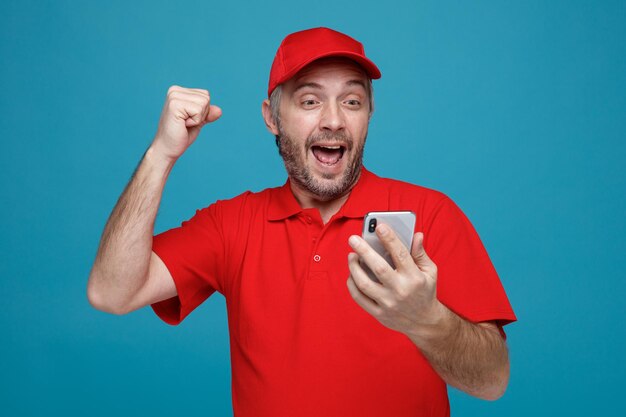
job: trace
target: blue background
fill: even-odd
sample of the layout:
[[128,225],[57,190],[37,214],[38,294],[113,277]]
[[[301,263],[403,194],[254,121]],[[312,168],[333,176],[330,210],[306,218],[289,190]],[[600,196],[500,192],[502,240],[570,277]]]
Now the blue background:
[[266,131],[259,112],[273,55],[284,34],[324,24],[359,38],[384,74],[375,84],[377,108],[371,126],[364,162],[374,172],[438,189],[450,195],[474,222],[496,266],[520,321],[507,327],[513,373],[506,395],[492,404],[450,389],[453,416],[622,415],[621,387],[626,375],[624,314],[626,229],[625,143],[626,133],[626,2],[611,1],[445,2],[405,1],[218,2],[200,1],[36,2],[5,0],[0,5],[0,189],[0,289],[2,296],[0,359],[0,407],[4,416],[68,415],[119,416],[144,415],[231,416],[228,334],[223,296],[215,295],[178,327],[166,326],[147,308],[119,318],[90,308],[84,290],[105,221],[155,132],[166,90],[172,84],[210,89],[213,101],[225,110],[222,120],[205,128],[197,142],[178,162],[167,184],[155,230],[173,227],[213,200],[284,183],[285,173],[271,135]]

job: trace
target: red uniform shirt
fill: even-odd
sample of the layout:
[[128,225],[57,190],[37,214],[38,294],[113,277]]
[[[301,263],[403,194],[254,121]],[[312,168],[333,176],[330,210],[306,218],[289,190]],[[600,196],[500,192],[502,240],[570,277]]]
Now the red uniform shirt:
[[462,317],[474,322],[497,320],[501,325],[514,321],[515,317],[498,277],[479,238],[469,221],[451,200],[439,192],[394,180],[380,178],[365,170],[342,208],[324,225],[317,209],[302,209],[293,196],[289,184],[257,193],[247,192],[230,200],[217,202],[202,210],[179,227],[155,236],[152,250],[164,261],[175,281],[179,296],[153,305],[155,311],[166,323],[177,324],[216,290],[224,295],[227,304],[232,364],[232,391],[235,417],[376,416],[448,416],[449,410],[446,386],[417,348],[405,335],[385,327],[355,303],[347,290],[349,235],[362,233],[363,216],[369,211],[410,210],[416,214],[416,231],[425,232],[424,248],[438,267],[437,293],[439,300]]

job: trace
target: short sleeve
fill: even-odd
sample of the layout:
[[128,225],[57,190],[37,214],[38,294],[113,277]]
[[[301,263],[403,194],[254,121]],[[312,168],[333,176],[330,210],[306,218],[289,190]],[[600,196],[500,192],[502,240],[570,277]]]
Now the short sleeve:
[[156,314],[166,323],[174,325],[178,324],[190,313],[216,291],[222,292],[221,285],[224,255],[224,239],[221,226],[218,202],[197,212],[192,218],[182,223],[180,227],[174,228],[154,236],[152,250],[165,264],[174,280],[177,291],[177,296],[151,305]]
[[464,214],[450,198],[444,197],[435,208],[424,225],[424,249],[437,266],[438,273],[437,294],[440,301],[457,314],[472,322],[495,321],[501,326],[517,320],[495,269],[475,229]]

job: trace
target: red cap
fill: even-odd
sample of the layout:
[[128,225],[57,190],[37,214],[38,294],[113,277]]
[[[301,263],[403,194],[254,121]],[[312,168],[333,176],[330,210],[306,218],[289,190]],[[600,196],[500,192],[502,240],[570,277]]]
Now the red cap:
[[285,37],[278,49],[271,68],[268,91],[268,98],[278,85],[288,80],[304,67],[317,59],[334,56],[345,57],[353,60],[363,68],[371,79],[377,79],[381,77],[381,73],[374,63],[365,56],[363,45],[356,40],[342,33],[326,28],[320,27],[296,32]]

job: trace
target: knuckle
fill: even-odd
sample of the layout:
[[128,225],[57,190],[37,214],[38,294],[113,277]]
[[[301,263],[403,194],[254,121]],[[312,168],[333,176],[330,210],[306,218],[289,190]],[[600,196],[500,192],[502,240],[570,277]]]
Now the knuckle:
[[411,288],[415,291],[421,291],[426,286],[427,282],[424,278],[423,274],[419,274],[412,280],[411,284]]
[[396,288],[395,293],[397,299],[403,301],[408,299],[410,294],[410,292],[407,288],[403,287],[398,287],[400,288]]
[[177,92],[174,91],[170,93],[169,92],[166,98],[166,101],[170,102],[178,98]]
[[178,99],[170,98],[167,103],[167,109],[170,111],[174,111],[178,107],[179,103]]
[[375,275],[380,276],[384,275],[387,271],[387,266],[381,263],[377,263],[372,269]]
[[388,299],[386,298],[381,301],[381,302],[384,308],[388,310],[392,310],[396,308],[397,304],[397,301],[394,299]]
[[169,87],[167,91],[167,95],[169,95],[179,90],[181,88],[177,85],[173,85]]
[[381,236],[379,236],[381,240],[382,240],[388,243],[393,243],[396,239],[394,235],[391,231],[388,231],[387,233]]
[[371,281],[369,278],[365,277],[361,277],[357,280],[354,281],[357,285],[358,289],[362,291],[363,292],[367,292],[371,287]]
[[402,248],[398,249],[396,252],[396,259],[397,259],[402,262],[406,261],[406,260],[410,255],[406,247],[402,246]]
[[366,276],[361,282],[362,284],[360,288],[362,292],[369,296],[369,294],[373,294],[376,290],[376,286],[379,285],[375,283],[371,278]]
[[185,109],[187,108],[186,103],[182,100],[181,99],[176,97],[173,97],[168,100],[168,104],[167,106],[169,111],[173,112],[177,111],[182,108]]

